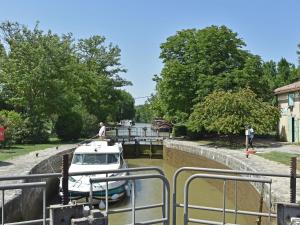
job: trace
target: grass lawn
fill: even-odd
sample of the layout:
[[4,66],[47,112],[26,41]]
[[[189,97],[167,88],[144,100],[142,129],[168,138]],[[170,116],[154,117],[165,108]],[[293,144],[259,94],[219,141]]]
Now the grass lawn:
[[0,149],[0,161],[3,161],[14,158],[14,157],[26,154],[32,152],[32,151],[43,150],[47,148],[54,147],[58,145],[57,143],[50,143],[48,144],[26,144],[14,145],[10,147]]
[[298,157],[297,160],[297,169],[300,170],[300,154],[296,154],[280,152],[275,152],[271,151],[273,152],[261,153],[257,153],[257,155],[266,159],[268,159],[272,161],[278,162],[286,165],[290,165],[291,157]]

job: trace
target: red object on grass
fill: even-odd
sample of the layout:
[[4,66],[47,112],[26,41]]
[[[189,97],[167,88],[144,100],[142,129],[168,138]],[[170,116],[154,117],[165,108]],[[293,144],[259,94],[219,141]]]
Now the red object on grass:
[[253,150],[248,149],[250,150],[246,150],[245,152],[247,155],[251,154],[255,154],[256,152],[256,150],[252,149]]
[[0,127],[0,142],[5,140],[5,134],[4,136],[5,130],[5,128],[4,127]]

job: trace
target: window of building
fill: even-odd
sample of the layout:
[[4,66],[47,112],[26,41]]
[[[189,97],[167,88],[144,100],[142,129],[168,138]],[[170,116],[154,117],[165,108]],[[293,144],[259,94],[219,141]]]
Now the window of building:
[[289,93],[288,96],[288,105],[289,107],[293,107],[294,105],[294,93]]

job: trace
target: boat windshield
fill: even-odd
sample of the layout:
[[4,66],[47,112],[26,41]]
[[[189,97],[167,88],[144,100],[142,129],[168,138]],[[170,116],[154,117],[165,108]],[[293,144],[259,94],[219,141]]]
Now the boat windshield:
[[119,159],[119,154],[75,154],[72,162],[73,164],[82,165],[87,165],[112,164],[118,163]]

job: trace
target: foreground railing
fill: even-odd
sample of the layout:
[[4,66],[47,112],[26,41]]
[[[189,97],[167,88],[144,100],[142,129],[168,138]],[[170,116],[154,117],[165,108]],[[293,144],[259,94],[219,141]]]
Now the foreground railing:
[[[266,173],[262,172],[242,171],[238,170],[220,169],[209,168],[189,167],[184,167],[177,169],[173,176],[173,187],[172,198],[173,202],[172,207],[172,220],[174,225],[176,225],[177,215],[177,208],[184,208],[184,203],[177,203],[177,182],[179,175],[183,172],[193,171],[198,172],[208,173],[221,174],[226,174],[241,175],[261,177],[274,177],[291,178],[291,174],[277,173]],[[234,195],[235,209],[231,209],[217,208],[210,207],[189,205],[188,207],[196,209],[202,209],[202,210],[219,212],[234,213],[235,215],[235,222],[238,214],[243,215],[262,217],[267,217],[276,218],[278,215],[271,213],[256,212],[243,210],[237,210],[237,203],[238,202],[237,195],[237,186],[238,188],[237,181],[239,180],[234,180]],[[271,185],[269,185],[270,189],[269,190],[269,208],[270,210],[272,205],[271,198]],[[300,178],[300,176],[296,174],[295,178]],[[217,223],[206,223],[209,224],[219,224]],[[248,179],[253,179],[252,177]],[[264,187],[264,185],[261,186]],[[269,182],[264,182],[267,183]]]
[[[35,182],[31,183],[24,183],[20,184],[4,185],[0,186],[0,190],[2,190],[2,225],[25,225],[42,223],[45,225],[49,218],[46,218],[46,182]],[[164,175],[164,172],[158,167],[140,167],[138,168],[128,168],[112,170],[91,171],[81,172],[75,172],[69,173],[69,176],[91,175],[102,174],[106,174],[106,178],[103,178],[106,183],[113,179],[126,180],[148,179],[152,179],[154,178],[162,180],[163,184],[162,197],[162,203],[151,205],[135,208],[135,210],[139,210],[162,207],[162,212],[163,218],[158,220],[152,221],[147,221],[141,224],[152,224],[159,223],[156,221],[161,221],[165,225],[169,225],[170,221],[170,211],[169,213],[170,205],[170,189],[169,184],[167,180]],[[4,223],[5,214],[4,199],[4,191],[7,190],[19,189],[28,188],[43,187],[43,219],[32,220],[10,223]],[[37,179],[58,178],[62,177],[62,173],[50,173],[46,174],[35,174],[16,176],[0,176],[0,181],[17,180]],[[157,174],[131,175],[120,177],[107,177],[108,174],[113,173],[125,173],[148,172],[152,171],[159,173]],[[129,208],[108,211],[108,197],[106,192],[106,210],[109,214],[121,212],[131,211],[127,209]],[[134,189],[134,184],[132,192],[133,196],[131,197],[135,198]],[[91,204],[88,201],[87,204]]]
[[[189,177],[185,184],[184,189],[184,205],[183,203],[184,211],[184,225],[188,225],[189,222],[204,224],[209,224],[214,225],[218,224],[222,225],[226,224],[226,212],[233,212],[235,215],[235,225],[237,221],[237,215],[241,212],[237,210],[237,205],[235,205],[235,209],[231,211],[226,210],[226,185],[228,180],[246,182],[258,182],[264,185],[265,183],[269,184],[269,203],[271,206],[271,185],[272,181],[270,179],[250,178],[234,176],[210,175],[212,174],[196,174]],[[223,186],[223,208],[216,208],[197,206],[193,205],[189,205],[189,187],[191,183],[194,179],[200,179],[198,178],[207,179],[216,179],[224,181]],[[202,210],[215,211],[219,211],[223,212],[222,222],[216,221],[211,221],[207,220],[190,218],[188,213],[190,208]],[[245,215],[265,216],[264,214],[244,211]],[[268,215],[269,220],[268,224],[271,225],[271,209],[269,206],[269,210]]]
[[[166,177],[162,175],[158,174],[147,174],[145,175],[136,175],[120,177],[90,178],[90,204],[92,204],[93,190],[93,183],[98,182],[121,181],[121,180],[132,181],[132,189],[131,193],[132,207],[130,208],[126,208],[115,210],[108,210],[108,185],[106,185],[106,208],[105,212],[107,216],[108,215],[114,213],[118,213],[132,211],[132,224],[136,224],[136,217],[135,210],[141,210],[162,207],[162,218],[160,219],[150,220],[137,223],[140,224],[153,224],[162,223],[165,225],[170,225],[170,188],[169,183]],[[150,205],[146,205],[139,207],[135,207],[135,181],[143,179],[154,179],[152,178],[160,179],[163,183],[163,190],[168,194],[163,194],[162,203]]]
[[2,192],[2,204],[1,206],[2,210],[1,216],[2,214],[2,221],[1,219],[2,225],[4,225],[5,211],[4,203],[5,201],[5,190],[12,190],[30,188],[42,188],[43,190],[43,204],[42,202],[43,208],[43,218],[40,220],[36,220],[26,221],[14,223],[6,223],[6,225],[10,225],[29,224],[33,224],[38,222],[42,222],[44,224],[42,225],[46,225],[46,182],[34,182],[30,183],[12,184],[5,185],[1,185],[0,188],[0,189]]
[[[271,191],[271,180],[264,178],[258,178],[258,176],[273,177],[279,177],[290,178],[290,174],[272,173],[266,173],[246,171],[219,169],[188,167],[184,167],[177,170],[173,177],[173,193],[172,191],[173,203],[171,207],[170,202],[170,190],[169,183],[162,170],[157,167],[142,167],[138,168],[127,168],[115,170],[93,171],[70,173],[69,176],[91,175],[100,174],[106,174],[106,177],[94,179],[90,179],[91,186],[90,195],[90,200],[86,204],[92,205],[93,191],[93,182],[108,182],[120,180],[132,181],[132,196],[131,194],[132,207],[119,209],[109,209],[108,200],[108,185],[106,185],[105,211],[106,215],[124,212],[131,212],[132,224],[156,224],[161,223],[165,225],[171,224],[170,217],[170,209],[172,206],[172,224],[176,225],[177,208],[183,208],[184,212],[184,216],[183,221],[178,221],[178,224],[182,224],[186,225],[191,222],[206,224],[226,224],[226,213],[234,214],[234,221],[236,224],[238,215],[244,215],[268,218],[269,225],[272,218],[277,218],[276,214],[271,213],[272,200]],[[49,220],[46,216],[46,182],[33,182],[27,183],[4,185],[0,186],[0,190],[2,193],[2,225],[25,225],[40,223],[46,224]],[[4,223],[5,214],[4,199],[6,190],[19,189],[25,188],[43,188],[43,219],[32,220],[10,223]],[[214,179],[223,180],[223,207],[219,208],[215,207],[209,207],[201,205],[193,205],[189,204],[189,184],[195,179]],[[269,212],[257,212],[242,210],[238,209],[237,204],[237,192],[238,182],[259,182],[264,186],[268,187],[268,200]],[[144,180],[146,179],[159,179],[162,183],[162,202],[137,207],[135,203],[136,199],[135,191],[136,187],[135,184],[136,180]],[[191,171],[222,174],[224,175],[202,174],[197,174],[189,176],[186,181],[184,191],[184,203],[177,203],[177,180],[180,174],[187,171]],[[189,218],[189,209],[195,209],[223,213],[222,221],[212,221]],[[136,222],[136,211],[141,210],[152,209],[154,208],[161,208],[162,212],[162,217],[157,219],[140,222]],[[62,176],[62,173],[50,173],[48,174],[35,174],[20,176],[4,176],[0,177],[0,181],[17,180],[28,180],[53,178]],[[228,179],[234,182],[234,202],[235,204],[233,209],[228,209],[226,202],[226,187]],[[112,173],[131,173],[123,177],[107,177]],[[256,176],[254,177],[227,176],[223,174],[239,175]],[[149,172],[146,174],[131,174],[139,172]],[[153,171],[159,174],[152,174]],[[298,174],[296,178],[300,177]]]

